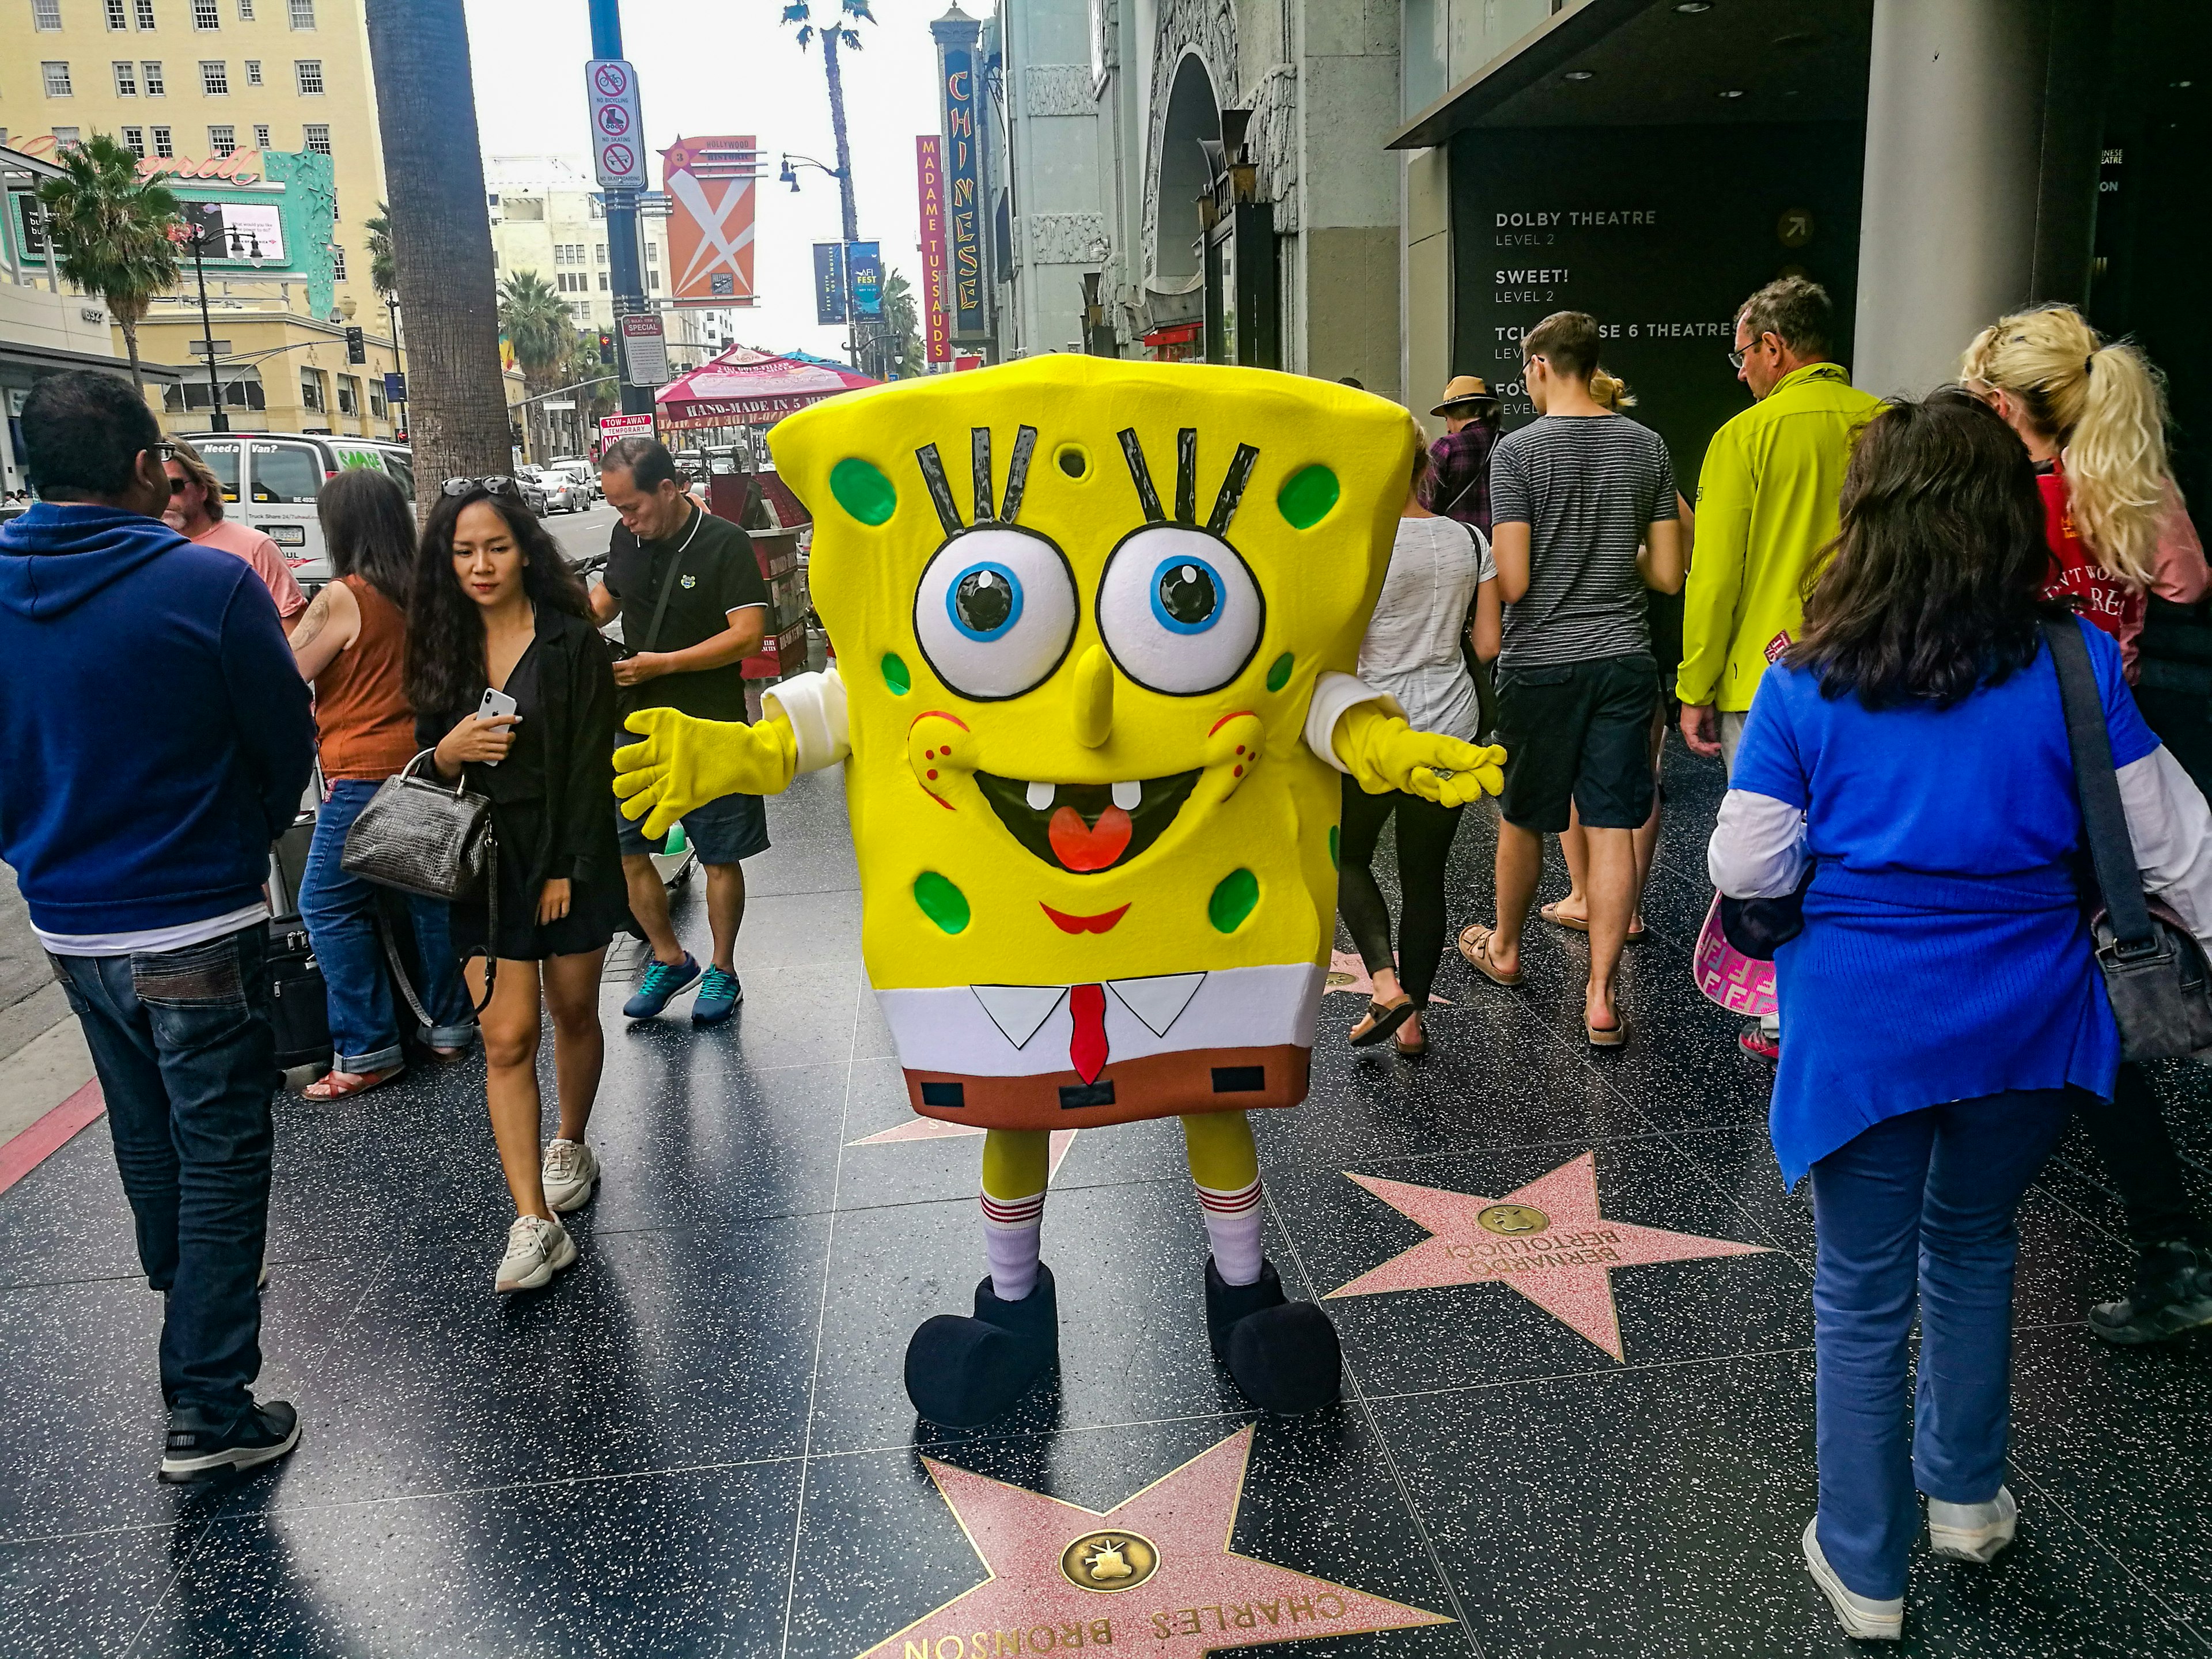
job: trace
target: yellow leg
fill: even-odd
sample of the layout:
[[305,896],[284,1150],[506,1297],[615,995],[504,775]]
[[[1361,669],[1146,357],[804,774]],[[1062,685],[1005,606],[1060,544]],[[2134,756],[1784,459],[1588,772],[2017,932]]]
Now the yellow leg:
[[989,1198],[1003,1200],[1027,1199],[1043,1193],[1048,1186],[1049,1132],[993,1129],[987,1131],[981,1165],[983,1191]]
[[1189,1170],[1197,1186],[1217,1192],[1239,1192],[1251,1186],[1258,1178],[1255,1147],[1247,1116],[1242,1112],[1226,1111],[1182,1117]]

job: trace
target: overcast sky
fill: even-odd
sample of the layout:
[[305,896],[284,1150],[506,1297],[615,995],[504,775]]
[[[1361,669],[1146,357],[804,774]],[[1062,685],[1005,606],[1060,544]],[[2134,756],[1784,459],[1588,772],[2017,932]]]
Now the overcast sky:
[[[776,182],[776,161],[785,150],[836,163],[819,41],[802,54],[775,0],[629,0],[623,15],[625,54],[636,68],[655,187],[660,184],[659,152],[681,137],[753,135],[762,149],[765,175],[758,183],[755,308],[738,313],[739,340],[775,351],[797,347],[836,357],[844,331],[814,326],[811,244],[841,235],[838,184],[821,173],[801,167],[799,194]],[[841,54],[861,239],[881,241],[885,263],[921,289],[915,137],[937,130],[933,48],[927,24],[946,9],[945,0],[875,0],[876,25],[860,24],[864,50]],[[465,0],[483,149],[488,155],[557,155],[591,172],[583,68],[592,53],[585,6],[536,0]],[[814,0],[817,15],[829,15],[837,0]],[[991,9],[974,0],[963,9],[981,16]]]

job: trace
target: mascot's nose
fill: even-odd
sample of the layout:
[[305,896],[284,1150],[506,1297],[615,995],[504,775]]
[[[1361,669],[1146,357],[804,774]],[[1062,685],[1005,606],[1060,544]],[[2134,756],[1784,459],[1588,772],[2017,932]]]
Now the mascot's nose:
[[1072,715],[1074,734],[1079,743],[1093,750],[1103,746],[1109,738],[1113,724],[1114,672],[1111,660],[1101,646],[1092,645],[1082,654],[1076,666]]

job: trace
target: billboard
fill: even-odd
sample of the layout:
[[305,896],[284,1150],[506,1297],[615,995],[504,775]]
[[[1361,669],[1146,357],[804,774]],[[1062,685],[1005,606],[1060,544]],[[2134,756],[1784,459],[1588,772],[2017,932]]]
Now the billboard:
[[836,242],[817,242],[812,247],[817,326],[843,325],[848,320],[844,264],[844,244]]
[[876,317],[880,315],[883,277],[879,243],[870,241],[855,241],[847,245],[847,272],[853,307],[855,316]]
[[677,306],[728,307],[754,304],[757,146],[752,136],[681,138],[662,153],[663,188],[670,204],[669,232],[671,297]]
[[947,201],[949,274],[948,309],[954,335],[965,337],[988,335],[982,253],[980,141],[975,54],[972,48],[947,47],[940,53],[945,149],[943,158]]
[[945,297],[947,262],[941,138],[934,134],[916,137],[921,252],[924,259],[923,319],[927,361],[934,364],[951,361],[951,342]]

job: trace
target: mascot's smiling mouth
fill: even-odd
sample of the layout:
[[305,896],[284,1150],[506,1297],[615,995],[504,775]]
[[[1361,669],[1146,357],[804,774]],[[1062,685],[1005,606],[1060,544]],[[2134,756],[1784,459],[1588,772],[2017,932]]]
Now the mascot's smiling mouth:
[[1123,866],[1153,844],[1173,821],[1201,775],[1198,769],[1162,778],[1106,785],[1054,784],[1012,780],[979,771],[974,779],[1000,821],[1029,851],[1055,868],[1076,873],[1096,873]]

